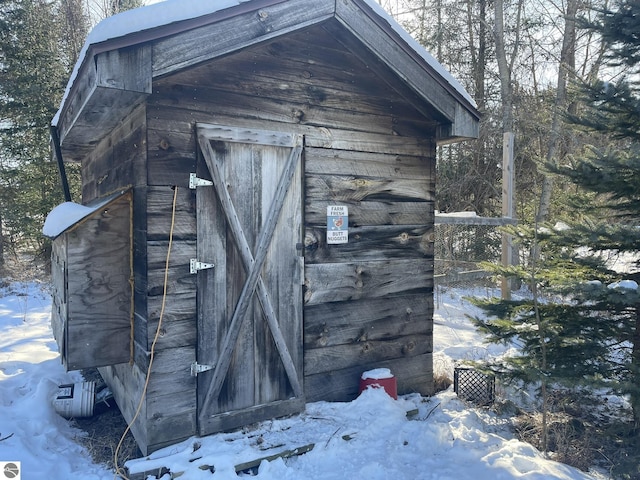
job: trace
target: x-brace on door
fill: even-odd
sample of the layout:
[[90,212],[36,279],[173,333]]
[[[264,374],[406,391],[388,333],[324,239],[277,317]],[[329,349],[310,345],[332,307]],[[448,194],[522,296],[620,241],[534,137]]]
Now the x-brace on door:
[[204,175],[209,174],[213,185],[198,187],[196,195],[197,211],[197,260],[214,264],[214,268],[198,271],[198,364],[211,366],[210,370],[198,374],[198,426],[202,435],[300,411],[304,408],[302,333],[302,304],[303,260],[298,247],[302,241],[302,136],[291,134],[204,124],[197,124],[198,143],[204,164]]

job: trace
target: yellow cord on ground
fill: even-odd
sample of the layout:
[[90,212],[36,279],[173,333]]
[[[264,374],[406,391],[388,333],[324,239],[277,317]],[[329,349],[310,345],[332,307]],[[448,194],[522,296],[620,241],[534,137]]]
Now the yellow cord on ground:
[[121,437],[114,454],[114,462],[115,472],[114,479],[119,476],[125,480],[129,480],[124,471],[118,464],[118,459],[119,453],[125,438],[131,427],[137,418],[141,410],[147,391],[149,383],[151,371],[154,359],[156,343],[160,335],[164,313],[167,293],[169,265],[173,238],[173,234],[175,222],[175,215],[177,199],[178,187],[174,186],[174,191],[172,207],[171,223],[169,235],[169,242],[167,252],[165,267],[162,301],[158,324],[151,348],[148,368],[145,382],[140,400],[134,416]]

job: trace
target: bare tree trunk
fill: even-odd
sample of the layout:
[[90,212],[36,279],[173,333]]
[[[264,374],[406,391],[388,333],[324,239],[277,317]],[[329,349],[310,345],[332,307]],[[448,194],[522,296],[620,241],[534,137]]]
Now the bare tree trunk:
[[[478,106],[478,109],[482,114],[485,110],[485,96],[486,90],[485,86],[486,78],[486,57],[487,53],[486,28],[487,23],[486,16],[486,0],[479,0],[480,11],[479,12],[480,17],[478,39],[477,61],[474,65],[474,75],[476,91],[475,94],[475,99]],[[469,18],[470,26],[471,28],[471,18]],[[469,11],[471,11],[471,7],[469,4]],[[470,36],[471,40],[473,38],[471,34]]]
[[444,27],[443,24],[442,12],[443,6],[441,0],[436,0],[437,23],[437,27],[436,50],[436,57],[439,62],[443,62],[443,58],[442,47],[443,46],[442,33]]
[[[568,0],[565,18],[565,28],[558,72],[558,76],[556,98],[553,110],[550,136],[546,159],[547,163],[555,163],[557,158],[560,140],[564,132],[562,116],[567,111],[567,85],[569,75],[575,72],[576,17],[578,4],[578,0]],[[536,222],[546,222],[549,218],[552,192],[554,183],[551,175],[544,175]]]
[[[519,42],[517,37],[509,59],[508,60],[505,45],[504,10],[504,0],[495,0],[494,8],[495,16],[495,33],[496,55],[498,65],[501,88],[503,139],[503,179],[502,183],[503,199],[503,216],[515,219],[515,211],[513,199],[515,172],[513,158],[514,141],[513,104],[513,88],[511,76]],[[513,241],[511,234],[502,233],[502,262],[504,266],[509,266],[515,263]],[[510,299],[512,286],[510,279],[504,277],[502,283],[502,299]],[[522,0],[517,5],[518,11],[515,29],[516,35],[519,36],[522,7]]]
[[[471,60],[471,70],[473,75],[474,89],[473,95],[482,118],[486,113],[486,83],[487,47],[487,0],[470,0],[466,2],[467,14],[468,48]],[[492,167],[488,166],[493,163],[493,159],[487,159],[487,123],[481,120],[479,136],[472,149],[473,169],[469,173],[480,178],[488,178],[487,172]],[[481,215],[486,215],[491,208],[491,199],[495,191],[475,181],[473,209]],[[478,8],[477,17],[473,9],[476,3]]]
[[[548,365],[547,352],[548,348],[547,341],[547,334],[544,322],[540,312],[538,285],[538,280],[535,274],[537,270],[537,259],[533,258],[531,265],[530,286],[532,292],[534,309],[540,347],[540,362],[539,366],[540,374],[540,385],[542,401],[542,427],[540,437],[539,448],[546,454],[548,450],[548,416],[549,402],[548,381],[546,375]],[[535,242],[537,245],[537,235]]]
[[420,7],[418,16],[420,20],[419,27],[418,36],[418,40],[421,45],[426,45],[427,32],[426,31],[426,26],[427,0],[422,0],[422,3]]
[[498,66],[501,89],[502,113],[502,117],[503,133],[513,132],[513,91],[511,77],[512,70],[511,65],[508,60],[504,41],[505,37],[504,20],[504,0],[496,0],[494,5],[495,15],[495,34],[496,54]]

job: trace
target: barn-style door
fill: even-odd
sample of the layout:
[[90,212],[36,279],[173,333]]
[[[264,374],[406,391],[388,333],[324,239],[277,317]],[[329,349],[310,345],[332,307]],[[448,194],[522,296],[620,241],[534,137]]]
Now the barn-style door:
[[213,185],[197,187],[197,261],[215,266],[198,272],[198,341],[197,362],[201,371],[198,375],[198,426],[202,435],[300,411],[304,408],[302,337],[302,300],[303,260],[299,249],[302,241],[302,137],[297,135],[203,124],[197,126],[198,142],[204,163],[199,176],[211,178]]

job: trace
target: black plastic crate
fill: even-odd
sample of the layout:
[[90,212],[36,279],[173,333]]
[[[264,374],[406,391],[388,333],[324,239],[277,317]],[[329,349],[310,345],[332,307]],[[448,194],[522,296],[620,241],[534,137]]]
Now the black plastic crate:
[[465,367],[456,367],[454,370],[454,390],[458,397],[463,400],[468,401],[480,406],[489,405],[493,403],[495,399],[495,377],[492,375],[488,375],[471,368]]

